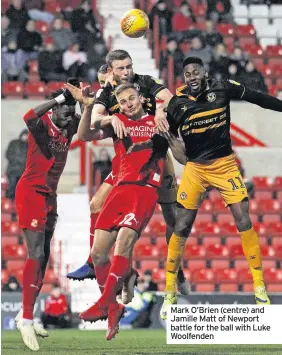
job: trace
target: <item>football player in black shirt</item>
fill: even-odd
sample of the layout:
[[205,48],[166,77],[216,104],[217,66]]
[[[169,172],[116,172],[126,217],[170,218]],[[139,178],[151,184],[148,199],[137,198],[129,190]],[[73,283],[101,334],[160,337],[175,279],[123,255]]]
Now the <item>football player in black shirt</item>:
[[282,101],[263,93],[248,88],[235,81],[209,79],[200,58],[190,58],[185,59],[183,64],[185,81],[186,85],[179,89],[177,93],[171,100],[167,108],[167,119],[156,120],[156,124],[161,131],[169,130],[176,135],[180,133],[184,143],[187,159],[177,197],[177,220],[174,232],[170,240],[166,268],[166,295],[161,313],[162,319],[166,318],[167,306],[177,302],[175,285],[176,275],[183,253],[186,240],[191,230],[206,190],[210,185],[218,190],[233,215],[238,230],[241,236],[242,244],[253,278],[255,298],[257,304],[270,304],[266,291],[263,276],[261,256],[258,234],[253,229],[249,213],[248,194],[234,157],[231,144],[230,133],[230,100],[234,99],[247,101],[267,109],[282,112]]
[[[108,76],[104,87],[97,96],[93,107],[92,116],[92,124],[94,124],[106,115],[112,115],[117,125],[115,127],[118,138],[121,138],[127,134],[124,125],[118,118],[115,120],[114,114],[120,112],[118,103],[114,92],[116,87],[121,83],[132,82],[143,97],[145,113],[154,115],[160,119],[165,118],[164,106],[165,108],[172,97],[172,95],[169,90],[150,76],[146,75],[138,75],[133,72],[133,67],[132,60],[128,52],[121,50],[115,50],[108,53],[106,60],[108,68]],[[175,219],[177,188],[177,184],[173,164],[169,155],[167,155],[164,174],[162,185],[159,189],[159,200],[167,226],[166,237],[168,241],[172,233],[175,223]],[[92,228],[90,232],[92,240],[90,244],[93,244],[93,236],[95,223],[104,202],[112,187],[108,180],[101,185],[101,186],[91,201],[90,205],[91,215],[91,224]],[[79,280],[94,277],[92,262],[90,256],[87,263],[78,269],[68,275],[68,278]],[[189,286],[184,277],[182,269],[178,271],[178,289],[183,294],[188,294],[189,290]],[[156,105],[156,99],[162,100],[163,103],[157,110]],[[131,298],[132,294],[127,297],[128,291],[123,298],[125,304]],[[134,272],[129,282],[131,285],[136,276]],[[88,140],[93,138],[85,136],[82,139]]]

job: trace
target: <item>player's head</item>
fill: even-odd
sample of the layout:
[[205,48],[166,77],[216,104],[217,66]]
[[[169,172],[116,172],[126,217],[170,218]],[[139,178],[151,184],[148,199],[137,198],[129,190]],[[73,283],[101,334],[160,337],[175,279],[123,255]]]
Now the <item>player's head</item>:
[[144,114],[144,112],[142,104],[142,98],[139,93],[139,92],[132,83],[125,83],[118,86],[115,91],[115,95],[117,99],[118,103],[120,107],[120,111],[128,117],[134,120],[140,119]]
[[[75,110],[76,102],[73,98],[72,100],[68,100],[68,103],[58,104],[52,108],[52,120],[55,124],[56,126],[60,128],[64,128],[68,126],[71,122],[75,114]],[[80,87],[80,84],[77,78],[73,77],[72,78],[68,78],[67,82],[77,87]],[[51,99],[56,97],[63,93],[65,89],[60,89],[56,91],[52,93],[51,92],[50,99]]]
[[119,84],[127,82],[132,82],[134,73],[133,74],[133,69],[132,60],[128,52],[124,50],[114,50],[109,52],[106,58],[106,62],[108,66],[108,71],[109,73],[113,73],[113,79]]
[[109,65],[105,64],[103,65],[99,68],[97,76],[98,78],[99,83],[101,88],[104,88],[105,87],[105,83],[108,73],[108,66]]
[[207,78],[208,76],[201,59],[197,57],[189,57],[183,60],[183,71],[185,82],[191,91],[192,94],[198,94],[207,84]]

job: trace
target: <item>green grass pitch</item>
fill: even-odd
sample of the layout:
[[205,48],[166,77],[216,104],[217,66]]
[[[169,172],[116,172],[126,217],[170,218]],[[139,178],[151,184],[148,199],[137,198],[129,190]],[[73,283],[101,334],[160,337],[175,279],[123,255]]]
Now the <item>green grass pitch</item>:
[[[168,355],[172,354],[203,355],[263,355],[269,354],[274,355],[282,354],[282,345],[178,345],[166,345],[165,340],[165,330],[121,330],[115,339],[109,342],[105,340],[105,331],[90,331],[68,330],[52,330],[50,334],[49,338],[40,340],[40,349],[38,354],[49,355],[120,355],[129,354],[134,355],[149,354]],[[25,355],[34,353],[25,347],[18,331],[2,331],[2,355]]]

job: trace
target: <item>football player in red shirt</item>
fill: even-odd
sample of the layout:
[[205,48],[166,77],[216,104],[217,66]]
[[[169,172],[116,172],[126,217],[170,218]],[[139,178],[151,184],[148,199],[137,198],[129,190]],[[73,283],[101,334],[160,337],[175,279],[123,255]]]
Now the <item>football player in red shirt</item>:
[[[28,140],[28,148],[26,168],[16,187],[16,207],[20,225],[28,250],[28,255],[23,272],[23,308],[16,317],[17,326],[21,333],[26,346],[35,351],[39,349],[38,343],[35,334],[45,337],[49,335],[44,328],[33,322],[33,311],[35,302],[43,283],[44,276],[50,253],[50,244],[54,231],[58,215],[57,211],[56,192],[58,183],[65,166],[70,144],[74,134],[76,134],[80,118],[75,112],[76,102],[66,88],[51,93],[50,100],[28,111],[23,117],[29,131]],[[79,84],[75,78],[68,81],[78,86]]]
[[[80,318],[90,322],[108,318],[107,340],[112,339],[118,331],[118,324],[125,310],[124,306],[116,302],[116,294],[125,278],[131,270],[131,259],[135,243],[152,216],[158,199],[157,191],[161,183],[168,146],[168,141],[157,133],[154,121],[154,116],[146,114],[143,109],[140,94],[133,84],[128,83],[118,86],[115,93],[123,114],[116,114],[112,116],[104,116],[95,123],[95,128],[104,130],[104,137],[112,136],[114,140],[114,146],[118,163],[118,170],[115,185],[105,201],[95,226],[95,237],[91,253],[94,263],[96,276],[102,295],[96,304],[80,314]],[[84,103],[89,114],[84,116],[79,126],[78,135],[86,132],[90,140],[94,139],[90,124],[92,107],[87,105],[87,97]],[[109,258],[109,252],[116,242],[112,263]],[[119,139],[116,133],[121,128],[124,132],[125,138]],[[65,86],[71,90],[70,85]]]

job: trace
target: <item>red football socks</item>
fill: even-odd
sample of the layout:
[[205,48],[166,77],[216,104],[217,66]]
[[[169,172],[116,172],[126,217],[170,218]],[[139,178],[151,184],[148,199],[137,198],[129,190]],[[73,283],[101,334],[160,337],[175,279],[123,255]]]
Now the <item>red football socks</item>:
[[28,258],[25,263],[23,274],[23,318],[33,320],[33,311],[36,299],[41,287],[39,289],[38,283],[40,276],[41,271],[40,264],[39,260],[35,259],[30,259]]
[[[91,213],[90,218],[90,252],[92,248],[92,246],[94,241],[94,237],[95,225],[99,215],[99,213]],[[91,256],[91,252],[90,253],[87,262],[93,265],[92,257]]]
[[103,293],[104,289],[107,279],[111,266],[110,260],[108,263],[102,266],[94,266],[97,282],[99,286],[101,293]]
[[112,261],[112,265],[109,271],[109,274],[105,285],[103,294],[98,301],[102,307],[108,307],[112,303],[116,303],[116,293],[124,279],[127,274],[129,267],[129,259],[123,256],[115,255]]

